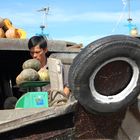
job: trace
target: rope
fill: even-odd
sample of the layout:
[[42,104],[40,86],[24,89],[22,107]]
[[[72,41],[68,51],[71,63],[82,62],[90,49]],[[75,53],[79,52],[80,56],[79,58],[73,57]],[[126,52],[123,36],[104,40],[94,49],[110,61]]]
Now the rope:
[[53,106],[57,106],[62,105],[67,103],[68,99],[68,98],[64,93],[59,91],[53,90],[54,91],[49,91],[49,107]]
[[115,31],[122,19],[124,15],[125,9],[127,5],[127,0],[122,0],[123,5],[123,9],[119,18],[115,26],[112,30],[112,33],[115,32]]

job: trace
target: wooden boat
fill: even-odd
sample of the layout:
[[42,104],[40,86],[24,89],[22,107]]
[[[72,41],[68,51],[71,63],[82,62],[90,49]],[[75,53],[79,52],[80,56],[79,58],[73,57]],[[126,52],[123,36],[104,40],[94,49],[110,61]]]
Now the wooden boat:
[[[132,86],[127,90],[126,94],[127,94],[126,98],[120,97],[124,102],[114,99],[114,102],[106,102],[109,100],[118,94],[125,89],[132,79],[134,79],[134,84],[139,78],[132,76],[131,70],[139,73],[139,66],[135,71],[135,66],[133,62],[135,54],[139,59],[139,46],[140,42],[139,39],[121,35],[112,36],[106,37],[89,44],[86,48],[81,48],[79,44],[63,41],[49,40],[47,45],[52,56],[65,61],[71,63],[70,74],[68,75],[72,77],[70,79],[72,92],[76,99],[70,101],[65,105],[46,108],[15,109],[5,110],[3,108],[3,104],[6,98],[10,96],[15,96],[19,99],[20,94],[15,87],[15,78],[21,70],[22,63],[30,57],[28,51],[27,45],[28,39],[0,39],[0,62],[1,66],[0,73],[0,109],[0,138],[3,139],[100,139],[137,140],[140,138],[140,97],[138,96],[139,88],[139,84],[136,82],[137,90],[132,92],[131,90],[136,88]],[[92,85],[92,80],[82,81],[77,84],[77,74],[79,79],[81,74],[85,75],[85,80],[91,68],[91,63],[96,64],[95,75],[93,70],[91,77],[97,81],[96,86],[97,94],[101,93],[108,98],[103,104],[101,99],[99,103],[94,100],[93,101],[95,105],[90,106],[91,100],[85,97],[90,93],[86,89],[94,89]],[[116,65],[112,64],[107,67],[102,67],[113,61],[123,61],[128,62],[129,66],[121,63]],[[96,56],[95,59],[101,61],[96,63],[90,60],[92,56]],[[112,54],[116,52],[118,52],[116,57],[120,59],[112,59]],[[110,68],[113,79],[109,77],[108,70],[110,74]],[[134,92],[135,95],[132,99],[130,95]],[[121,47],[126,48],[122,51],[128,53],[122,53]],[[130,61],[130,62],[123,58],[127,57]],[[105,80],[108,80],[109,85],[106,84]],[[107,71],[99,71],[103,68]],[[85,82],[89,82],[89,88]],[[101,67],[97,66],[97,64],[101,64]],[[93,97],[98,99],[98,96],[92,95],[96,97]],[[126,51],[127,46],[130,50]],[[102,66],[104,59],[105,61],[104,65]],[[107,47],[105,51],[103,47]],[[132,66],[132,69],[128,67]],[[81,88],[84,86],[87,88]],[[120,103],[122,105],[116,105]]]

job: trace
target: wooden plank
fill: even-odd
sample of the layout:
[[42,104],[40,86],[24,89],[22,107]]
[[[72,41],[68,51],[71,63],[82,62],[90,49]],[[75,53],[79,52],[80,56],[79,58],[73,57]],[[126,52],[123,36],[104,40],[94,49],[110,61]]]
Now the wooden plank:
[[82,45],[80,44],[75,44],[77,43],[63,41],[57,40],[48,40],[48,48],[50,52],[79,52],[81,49]]
[[[77,44],[72,42],[68,42],[59,40],[48,40],[48,50],[51,52],[79,52],[82,46],[81,44]],[[0,50],[15,51],[28,51],[28,39],[14,39],[0,38]]]
[[140,122],[134,117],[132,113],[128,111],[126,114],[125,118],[122,124],[122,128],[125,133],[130,140],[139,140],[140,138]]
[[28,50],[27,45],[28,40],[26,39],[12,39],[0,38],[0,50],[9,50],[10,51],[14,50],[17,51],[15,50],[21,51],[25,51],[26,50],[27,51]]
[[41,121],[56,117],[57,117],[61,115],[67,114],[74,111],[77,101],[71,103],[69,103],[65,105],[61,106],[45,108],[28,109],[24,109],[6,110],[1,110],[0,113],[1,114],[0,121],[0,133],[12,130],[24,126]]
[[129,138],[125,133],[122,128],[119,128],[118,133],[115,140],[131,140]]

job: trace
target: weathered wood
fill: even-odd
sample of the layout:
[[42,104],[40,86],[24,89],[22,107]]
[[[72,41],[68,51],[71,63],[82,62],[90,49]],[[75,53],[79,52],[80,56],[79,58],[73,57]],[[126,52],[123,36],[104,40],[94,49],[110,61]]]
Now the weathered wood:
[[125,140],[139,140],[140,138],[140,95],[137,100],[138,101],[133,102],[135,103],[131,105],[127,112],[124,120],[121,127],[119,132],[118,135],[118,140],[123,139],[125,138],[123,137],[126,137]]
[[31,140],[38,140],[43,138],[43,140],[74,140],[74,135],[75,129],[73,128],[66,128],[68,129],[60,130],[56,130],[52,132],[51,130],[51,132],[47,132],[35,134],[32,134],[27,136],[17,137],[19,138],[15,137],[16,139],[17,140],[28,140],[26,139]]
[[59,40],[48,40],[48,50],[51,52],[79,52],[81,49],[82,45],[81,44],[77,44],[72,42],[68,42]]
[[73,113],[67,113],[69,114],[62,115],[58,117],[57,117],[47,120],[42,121],[32,124],[22,127],[19,128],[14,130],[3,133],[0,134],[0,139],[3,140],[11,140],[15,139],[18,140],[37,140],[41,139],[46,140],[74,140],[75,129],[73,123]]
[[130,112],[135,116],[138,121],[140,121],[140,94],[137,99],[130,107]]
[[[123,122],[121,127],[123,131],[123,133],[127,136],[129,140],[139,140],[140,138],[140,121],[136,119],[134,115],[129,111],[127,111],[126,116]],[[120,134],[117,135],[120,136]]]
[[45,108],[23,109],[4,110],[0,110],[1,117],[0,118],[0,133],[4,132],[18,128],[34,123],[56,117],[66,114],[67,114],[74,111],[75,110],[76,100],[75,102],[69,103],[65,105],[61,106]]
[[0,38],[0,50],[10,50],[10,51],[14,50],[17,51],[15,50],[22,51],[28,50],[27,45],[28,40],[26,39],[14,39]]
[[[81,44],[77,44],[72,42],[68,42],[59,40],[48,40],[48,50],[51,52],[79,52],[81,47],[83,46]],[[28,51],[28,39],[14,39],[4,38],[0,38],[0,50],[19,51]]]

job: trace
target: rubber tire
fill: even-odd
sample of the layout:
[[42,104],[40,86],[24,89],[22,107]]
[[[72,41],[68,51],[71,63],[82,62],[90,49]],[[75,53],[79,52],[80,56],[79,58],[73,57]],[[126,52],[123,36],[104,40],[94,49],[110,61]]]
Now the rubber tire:
[[[116,112],[126,107],[131,104],[132,101],[137,97],[140,92],[140,40],[126,35],[112,35],[100,39],[93,42],[86,46],[74,59],[69,71],[69,85],[71,90],[75,97],[83,107],[92,113],[107,113]],[[110,102],[106,102],[98,100],[97,99],[92,92],[90,86],[90,78],[92,75],[97,69],[99,67],[105,62],[118,57],[123,58],[123,57],[127,58],[133,62],[136,63],[137,67],[137,73],[136,71],[137,79],[133,82],[135,82],[135,86],[131,86],[134,88],[131,88],[131,92],[125,93],[127,94],[126,98],[122,97],[122,99],[118,101],[118,100],[112,102],[110,98]],[[115,100],[115,95],[114,97],[112,96]],[[120,94],[119,92],[118,95]]]

